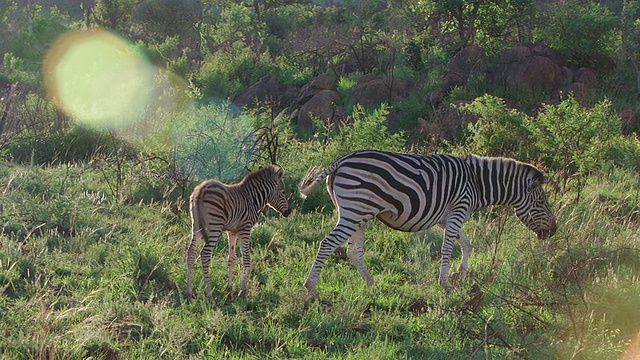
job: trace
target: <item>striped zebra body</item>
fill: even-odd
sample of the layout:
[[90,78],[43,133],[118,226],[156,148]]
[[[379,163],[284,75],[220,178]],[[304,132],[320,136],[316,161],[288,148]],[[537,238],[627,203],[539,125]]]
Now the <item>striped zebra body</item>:
[[448,292],[453,289],[449,281],[449,271],[452,251],[456,237],[461,240],[462,258],[458,273],[463,276],[468,268],[468,260],[472,247],[461,227],[474,210],[491,205],[513,205],[519,218],[542,238],[555,233],[556,223],[541,185],[547,178],[534,166],[511,159],[478,157],[473,155],[462,158],[445,155],[424,156],[368,150],[361,150],[349,154],[339,159],[317,177],[308,176],[300,187],[301,196],[306,197],[322,180],[327,179],[327,189],[339,214],[339,219],[334,229],[321,243],[315,260],[305,284],[310,295],[315,295],[315,288],[321,270],[327,258],[338,247],[348,240],[347,255],[368,285],[373,285],[373,280],[364,263],[363,256],[364,230],[366,221],[376,218],[393,229],[411,232],[420,231],[438,224],[445,229],[442,251],[442,261],[439,282]]
[[275,165],[271,165],[259,169],[249,174],[239,183],[230,185],[214,180],[207,180],[196,186],[190,197],[190,210],[192,221],[192,240],[188,249],[187,260],[187,288],[184,293],[187,299],[192,299],[192,271],[196,259],[197,243],[200,238],[205,237],[205,244],[200,253],[204,277],[206,295],[210,297],[211,289],[209,271],[211,255],[221,233],[226,230],[229,244],[228,263],[228,282],[226,290],[232,299],[232,279],[236,258],[236,245],[239,239],[243,261],[243,274],[240,295],[245,297],[249,273],[251,266],[249,250],[249,242],[251,230],[265,206],[269,206],[285,217],[290,214],[290,208],[285,194],[283,181],[284,171]]

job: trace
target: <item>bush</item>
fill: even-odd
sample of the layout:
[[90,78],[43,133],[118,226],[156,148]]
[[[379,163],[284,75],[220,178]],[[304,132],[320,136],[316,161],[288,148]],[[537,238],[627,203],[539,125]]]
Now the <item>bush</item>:
[[598,139],[592,143],[590,147],[585,154],[586,163],[595,164],[591,170],[605,170],[610,171],[614,168],[622,168],[636,173],[640,173],[640,141],[632,136],[614,135],[609,140],[604,142]]
[[361,106],[355,105],[351,116],[354,123],[342,125],[338,134],[330,142],[337,153],[344,156],[348,147],[350,151],[361,149],[376,149],[390,151],[401,151],[406,144],[402,133],[390,133],[387,129],[386,123],[389,110],[387,106],[383,104],[380,108],[368,112]]
[[206,98],[232,99],[244,89],[258,81],[262,77],[273,73],[278,74],[279,72],[268,53],[257,54],[248,48],[239,48],[240,44],[236,44],[237,48],[227,52],[219,52],[208,56],[197,77],[198,82],[202,84],[202,95]]
[[[565,189],[570,179],[575,175],[582,176],[600,168],[607,160],[603,158],[603,150],[611,146],[611,142],[621,133],[621,122],[608,100],[597,103],[592,109],[583,108],[574,97],[570,95],[568,99],[557,105],[546,105],[535,121],[528,124],[535,140],[535,146],[546,166],[560,171],[563,189]],[[599,156],[589,156],[589,154],[599,154]]]
[[109,156],[122,148],[127,158],[132,158],[135,152],[133,148],[109,133],[92,130],[78,125],[67,130],[57,132],[45,133],[38,131],[31,131],[23,133],[7,144],[5,148],[7,155],[12,161],[23,164],[49,164],[72,163],[89,161],[98,156]]
[[516,110],[507,108],[503,99],[490,95],[485,95],[476,99],[470,104],[462,106],[462,110],[469,111],[479,115],[479,119],[475,124],[471,123],[468,128],[471,133],[469,140],[471,151],[481,155],[507,157],[514,158],[525,161],[530,161],[535,158],[532,148],[533,140],[527,124],[530,120],[526,115]]
[[237,181],[245,175],[247,169],[255,154],[255,131],[252,118],[245,114],[237,114],[229,104],[213,104],[203,106],[188,113],[184,113],[176,124],[180,124],[182,128],[174,129],[175,144],[174,155],[177,165],[187,174],[196,179],[201,180],[212,178],[227,182]]
[[567,56],[567,61],[578,66],[588,66],[597,55],[607,55],[612,52],[612,44],[616,43],[615,39],[616,17],[603,5],[593,2],[582,3],[577,1],[568,1],[564,2],[550,3],[551,8],[544,12],[541,26],[534,30],[534,40],[543,42]]

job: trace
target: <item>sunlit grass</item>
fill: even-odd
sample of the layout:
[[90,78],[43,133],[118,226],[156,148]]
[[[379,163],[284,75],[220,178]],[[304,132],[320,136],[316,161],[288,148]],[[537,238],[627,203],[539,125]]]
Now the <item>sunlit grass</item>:
[[[297,212],[285,220],[269,211],[254,228],[251,247],[252,267],[248,297],[231,303],[226,300],[227,248],[224,236],[213,253],[211,268],[213,300],[206,299],[199,263],[194,274],[195,301],[186,304],[181,294],[186,282],[186,248],[190,240],[190,219],[185,211],[175,214],[166,203],[144,204],[114,201],[96,171],[84,166],[43,168],[10,165],[0,173],[0,189],[6,189],[1,200],[0,271],[1,353],[4,358],[156,358],[344,358],[349,359],[382,358],[476,359],[493,358],[616,359],[640,327],[638,314],[640,221],[636,213],[640,205],[632,190],[636,179],[623,173],[593,179],[576,203],[572,194],[556,200],[560,227],[554,238],[539,241],[508,209],[490,209],[476,213],[463,227],[474,245],[468,277],[458,282],[454,293],[446,296],[437,283],[442,232],[439,228],[412,234],[393,231],[373,221],[366,230],[365,261],[377,285],[369,289],[342,251],[328,259],[318,282],[318,300],[308,299],[303,284],[321,241],[335,225],[336,212],[307,213]],[[235,268],[235,292],[239,290],[241,266]],[[457,268],[461,253],[456,246],[452,269]],[[66,233],[54,225],[75,229]]]

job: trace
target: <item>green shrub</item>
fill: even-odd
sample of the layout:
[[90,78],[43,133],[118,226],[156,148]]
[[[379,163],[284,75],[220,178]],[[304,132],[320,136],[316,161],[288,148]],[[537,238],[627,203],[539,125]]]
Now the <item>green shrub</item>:
[[585,152],[585,164],[593,164],[593,168],[589,169],[590,171],[599,170],[605,170],[610,171],[615,167],[629,170],[635,172],[640,172],[640,140],[632,136],[614,135],[606,141],[597,138]]
[[516,110],[507,108],[503,99],[490,95],[485,95],[476,99],[470,104],[462,106],[462,110],[469,111],[479,115],[479,119],[475,124],[471,123],[468,128],[471,134],[469,140],[470,150],[478,155],[509,157],[525,161],[531,161],[535,155],[532,147],[534,140],[526,124],[530,121],[527,115]]
[[188,113],[182,113],[180,120],[176,123],[179,128],[174,129],[174,136],[176,143],[174,150],[174,155],[178,167],[198,181],[213,178],[228,182],[233,182],[243,178],[255,154],[255,138],[253,120],[249,115],[236,113],[229,104],[212,104],[203,106]]
[[107,132],[96,131],[80,126],[76,126],[66,130],[55,132],[29,131],[19,135],[6,145],[6,154],[12,161],[23,164],[53,164],[83,162],[89,161],[98,156],[110,156],[119,150],[125,150],[121,152],[127,158],[131,158],[135,152],[133,148],[124,142]]
[[280,72],[276,66],[268,53],[256,54],[250,49],[237,44],[230,51],[218,52],[214,54],[208,55],[204,64],[196,76],[197,80],[202,86],[202,94],[204,98],[232,99],[244,89],[258,81],[262,77],[271,74],[277,74]]
[[[535,141],[535,146],[546,166],[560,171],[563,190],[574,175],[584,176],[606,164],[607,160],[603,156],[604,149],[611,147],[611,142],[621,134],[621,122],[608,100],[601,101],[589,109],[584,107],[572,96],[557,105],[546,105],[535,121],[530,122],[528,126]],[[588,154],[599,154],[594,156]]]
[[333,147],[335,152],[340,155],[344,155],[346,152],[360,149],[374,149],[390,151],[400,151],[405,147],[406,143],[402,133],[390,133],[386,126],[389,110],[387,106],[383,104],[379,108],[369,112],[363,107],[356,105],[353,110],[351,117],[354,123],[341,125],[339,132],[330,142],[329,147]]
[[595,2],[565,1],[567,2],[551,2],[548,10],[543,12],[541,25],[534,30],[534,40],[543,42],[567,56],[567,61],[578,66],[588,66],[595,57],[594,55],[607,55],[612,52],[616,34],[615,30],[617,19],[605,6]]

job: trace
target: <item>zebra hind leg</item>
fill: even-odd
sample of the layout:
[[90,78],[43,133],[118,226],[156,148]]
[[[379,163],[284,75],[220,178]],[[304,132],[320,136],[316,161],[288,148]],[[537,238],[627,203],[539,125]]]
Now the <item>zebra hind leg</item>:
[[347,254],[351,262],[356,268],[366,283],[370,287],[374,285],[374,281],[367,268],[364,262],[363,255],[364,251],[363,246],[365,238],[364,237],[364,224],[356,230],[356,232],[350,237],[348,245]]
[[250,244],[250,230],[242,232],[239,236],[240,242],[243,261],[243,274],[240,291],[238,296],[242,298],[246,298],[247,292],[247,285],[250,273],[251,268],[250,251],[249,252]]
[[207,236],[205,244],[201,252],[201,258],[202,264],[203,274],[205,285],[205,295],[209,298],[211,298],[211,285],[209,271],[212,252],[216,245],[218,241],[221,232],[218,228],[207,232]]
[[198,240],[202,237],[201,231],[194,231],[192,235],[192,240],[187,252],[187,287],[184,293],[185,299],[190,302],[193,298],[193,287],[192,283],[193,275],[193,267],[195,263],[196,259],[197,245]]
[[228,301],[234,301],[235,299],[233,292],[233,276],[235,265],[237,259],[236,248],[236,244],[238,236],[238,233],[227,232],[228,240],[228,262],[227,260],[228,267],[227,288],[226,286],[227,298]]
[[[345,225],[341,219],[336,226],[325,239],[321,241],[319,249],[316,257],[309,274],[304,284],[304,286],[307,290],[309,297],[316,297],[316,285],[321,271],[328,257],[351,236],[357,229],[346,225]],[[354,225],[350,223],[352,227]]]

